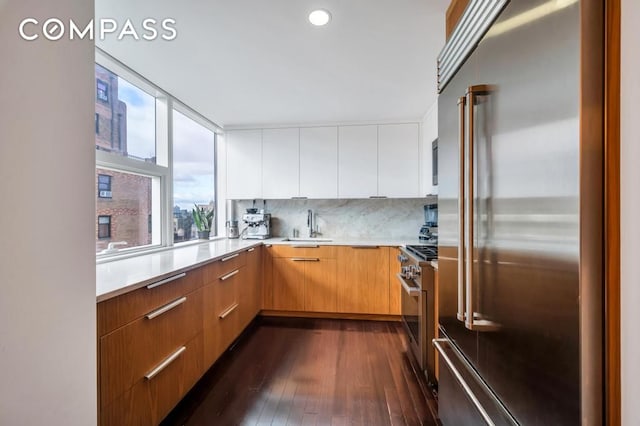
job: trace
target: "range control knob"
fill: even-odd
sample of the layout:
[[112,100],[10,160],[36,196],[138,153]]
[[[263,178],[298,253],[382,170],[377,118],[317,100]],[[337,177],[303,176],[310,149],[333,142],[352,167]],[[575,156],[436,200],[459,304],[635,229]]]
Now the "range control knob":
[[408,261],[408,257],[403,254],[398,254],[397,259],[401,264],[406,263]]

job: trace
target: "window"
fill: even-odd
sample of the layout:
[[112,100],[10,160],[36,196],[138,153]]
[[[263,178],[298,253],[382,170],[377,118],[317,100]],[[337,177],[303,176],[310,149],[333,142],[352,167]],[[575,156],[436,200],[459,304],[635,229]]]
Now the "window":
[[111,185],[111,180],[112,176],[102,174],[98,174],[98,198],[112,198]]
[[[171,246],[176,243],[197,238],[191,212],[193,204],[216,205],[215,156],[216,126],[134,72],[97,49],[95,71],[98,93],[95,105],[96,135],[96,182],[98,193],[96,200],[96,216],[98,220],[96,251],[98,256],[107,247],[108,241],[124,241],[128,244],[118,250],[142,251],[152,248]],[[217,234],[214,226],[212,237]]]
[[96,102],[96,111],[103,119],[104,131],[96,139],[96,149],[105,151],[139,161],[156,164],[156,97],[135,85],[103,66],[96,65],[95,70],[99,87],[102,79],[107,79],[112,82],[112,92],[117,96],[112,105],[105,105],[100,102]]
[[194,205],[214,205],[215,199],[215,133],[208,128],[174,109],[173,114],[173,190],[174,242],[185,241],[196,239],[197,235],[191,212]]
[[109,102],[109,95],[108,97],[109,85],[105,81],[98,79],[96,81],[97,99],[100,101],[107,103]]
[[99,215],[98,218],[98,239],[107,239],[111,238],[111,216],[107,215]]

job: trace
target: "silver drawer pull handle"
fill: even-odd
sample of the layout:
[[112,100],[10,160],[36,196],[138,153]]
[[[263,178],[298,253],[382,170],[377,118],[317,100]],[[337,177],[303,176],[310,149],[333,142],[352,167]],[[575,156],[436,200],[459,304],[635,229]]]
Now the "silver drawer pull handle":
[[319,248],[319,245],[293,245],[292,248]]
[[251,252],[255,251],[255,248],[251,248],[247,250],[247,252]]
[[223,262],[225,262],[234,258],[238,257],[240,255],[237,253],[230,256],[226,257],[225,257],[220,260]]
[[144,376],[146,380],[151,380],[162,371],[176,359],[187,349],[184,345],[163,361],[156,367]]
[[400,282],[402,287],[407,294],[411,297],[419,297],[422,290],[418,287],[410,286],[406,281],[401,275],[402,274],[396,274],[397,277]]
[[432,343],[435,347],[460,386],[461,386],[486,423],[488,425],[493,426],[494,424],[486,411],[471,389],[446,353],[441,344],[444,343],[449,344],[448,339],[433,339]]
[[352,246],[353,249],[377,249],[380,247],[378,246],[370,245],[372,246]]
[[292,258],[291,260],[295,262],[302,262],[306,261],[311,262],[318,262],[321,260],[318,258]]
[[229,315],[239,306],[238,303],[236,303],[230,307],[220,314],[219,317],[220,319],[224,319]]
[[155,318],[180,305],[184,303],[187,299],[187,297],[182,297],[146,315],[146,318],[150,320]]
[[168,283],[186,276],[186,273],[181,273],[167,278],[148,285],[145,287],[148,289],[152,289]]
[[237,270],[235,270],[219,278],[221,280],[219,281],[224,281],[232,277],[238,273],[239,273],[239,269]]

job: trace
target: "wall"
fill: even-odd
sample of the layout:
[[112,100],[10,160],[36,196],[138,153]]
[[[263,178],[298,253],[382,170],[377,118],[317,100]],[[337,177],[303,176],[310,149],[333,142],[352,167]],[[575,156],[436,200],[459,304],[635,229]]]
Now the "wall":
[[94,208],[95,178],[93,45],[92,41],[24,41],[18,37],[18,23],[27,16],[42,20],[53,17],[85,24],[93,17],[93,2],[84,0],[61,0],[53,2],[30,0],[0,0],[0,94],[0,198],[2,204],[0,252],[0,421],[2,425],[55,425],[85,426],[96,424],[96,358]]
[[638,258],[640,251],[640,192],[637,187],[640,180],[640,142],[638,138],[640,131],[637,116],[638,109],[637,100],[640,95],[640,51],[638,47],[637,27],[640,23],[640,3],[636,0],[622,0],[622,13],[621,118],[621,268],[622,375],[622,411],[623,425],[637,425],[640,418],[640,406],[637,402],[637,397],[640,393],[640,363],[640,334],[635,324],[638,310],[640,306],[640,265]]
[[[429,201],[426,197],[416,199],[356,199],[314,200],[268,200],[266,204],[266,211],[272,214],[272,235],[282,237],[291,236],[294,228],[298,230],[300,238],[308,236],[307,219],[307,209],[312,209],[317,216],[318,229],[321,233],[320,237],[333,239],[356,238],[370,239],[381,238],[416,239],[421,226],[424,222],[423,205]],[[241,216],[245,209],[252,206],[252,200],[237,201],[236,211],[240,220]],[[262,200],[259,200],[255,207],[263,208]],[[244,228],[244,224],[240,221],[240,228]],[[435,202],[435,197],[429,199]]]

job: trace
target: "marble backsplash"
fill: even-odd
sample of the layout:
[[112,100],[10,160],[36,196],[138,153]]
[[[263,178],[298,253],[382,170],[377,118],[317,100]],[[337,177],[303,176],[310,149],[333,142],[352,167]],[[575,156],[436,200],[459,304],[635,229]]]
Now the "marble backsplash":
[[[423,206],[429,202],[435,202],[435,198],[419,198],[415,199],[342,199],[320,200],[266,200],[266,212],[272,214],[272,236],[277,237],[291,237],[295,228],[301,237],[308,236],[307,219],[307,210],[312,209],[316,218],[319,237],[330,238],[396,238],[401,239],[417,237],[419,229],[424,222]],[[235,200],[235,206],[238,218],[253,204],[252,200]],[[256,207],[263,208],[263,200],[256,200]],[[245,225],[240,221],[241,230]]]

